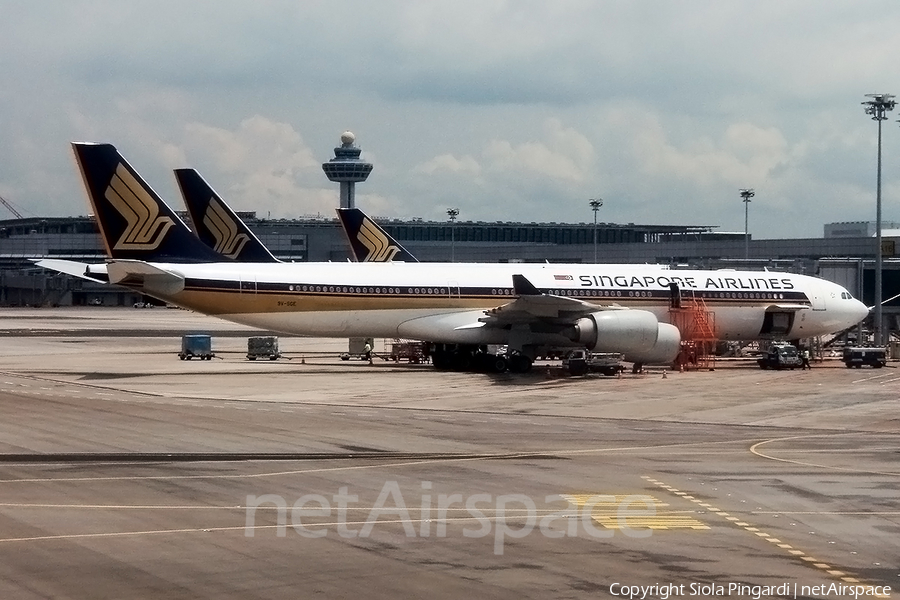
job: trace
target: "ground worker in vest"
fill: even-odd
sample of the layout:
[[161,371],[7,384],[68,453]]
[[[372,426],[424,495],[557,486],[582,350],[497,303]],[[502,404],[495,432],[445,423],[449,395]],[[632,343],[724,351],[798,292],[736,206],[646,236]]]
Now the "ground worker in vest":
[[366,341],[364,348],[364,355],[366,360],[368,360],[369,364],[373,364],[372,355],[372,346],[369,341]]
[[802,370],[811,369],[810,360],[810,354],[809,350],[805,348],[801,353],[802,365]]

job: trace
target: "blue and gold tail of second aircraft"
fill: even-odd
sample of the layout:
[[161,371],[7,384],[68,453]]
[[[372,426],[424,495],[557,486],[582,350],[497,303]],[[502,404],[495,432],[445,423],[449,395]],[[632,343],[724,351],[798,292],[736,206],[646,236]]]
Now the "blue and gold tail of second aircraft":
[[72,144],[76,159],[82,175],[89,198],[94,210],[108,256],[114,259],[129,259],[156,262],[223,262],[222,257],[203,244],[184,223],[127,162],[111,144],[77,142]]
[[358,262],[419,262],[416,258],[376,223],[360,210],[355,208],[339,208],[337,212],[343,228],[348,237],[354,256]]
[[175,169],[175,175],[196,233],[203,243],[225,257],[240,262],[279,262],[229,206],[222,199],[195,169]]

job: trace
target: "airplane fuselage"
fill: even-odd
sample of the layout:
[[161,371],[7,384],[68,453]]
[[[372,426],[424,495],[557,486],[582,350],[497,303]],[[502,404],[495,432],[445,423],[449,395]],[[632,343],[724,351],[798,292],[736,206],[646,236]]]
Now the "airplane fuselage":
[[155,267],[184,279],[182,290],[153,289],[150,279],[144,283],[145,291],[176,304],[239,323],[298,335],[401,337],[453,343],[505,343],[505,330],[473,327],[484,312],[515,300],[512,276],[520,273],[544,293],[581,300],[603,307],[611,306],[650,311],[662,322],[670,322],[674,283],[684,299],[699,298],[714,315],[718,340],[751,340],[777,337],[806,338],[841,330],[859,321],[868,311],[841,286],[810,276],[775,272],[674,270],[652,265],[393,263],[174,264],[150,263]]

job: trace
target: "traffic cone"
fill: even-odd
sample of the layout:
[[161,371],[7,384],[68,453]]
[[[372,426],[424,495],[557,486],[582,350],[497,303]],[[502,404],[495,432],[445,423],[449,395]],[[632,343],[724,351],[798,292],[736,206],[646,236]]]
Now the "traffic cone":
[[668,371],[664,370],[663,371],[662,379],[667,379],[667,372]]

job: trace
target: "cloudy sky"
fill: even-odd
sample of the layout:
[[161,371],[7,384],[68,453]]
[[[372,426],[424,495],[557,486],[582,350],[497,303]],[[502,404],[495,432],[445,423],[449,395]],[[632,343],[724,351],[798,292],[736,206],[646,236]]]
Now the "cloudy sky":
[[[588,199],[602,196],[601,222],[716,225],[723,231],[744,231],[744,209],[738,189],[755,188],[749,225],[754,238],[821,237],[824,222],[875,219],[876,127],[860,106],[868,92],[900,93],[900,4],[894,0],[758,0],[602,1],[340,1],[0,0],[0,193],[28,216],[84,215],[89,211],[67,142],[77,140],[112,142],[165,199],[181,204],[170,169],[195,166],[235,208],[278,217],[333,213],[338,189],[325,178],[320,165],[332,157],[342,131],[351,129],[375,171],[358,189],[357,205],[375,216],[444,220],[449,207],[459,207],[461,220],[591,222]],[[884,124],[884,219],[900,221],[900,108]]]

